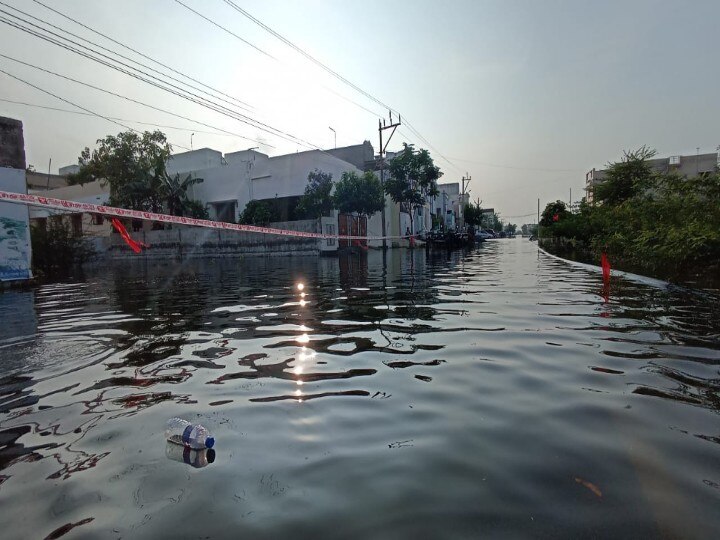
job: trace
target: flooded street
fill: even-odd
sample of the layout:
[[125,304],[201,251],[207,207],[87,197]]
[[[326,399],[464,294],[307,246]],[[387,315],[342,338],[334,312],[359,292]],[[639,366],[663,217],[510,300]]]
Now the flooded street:
[[[364,256],[133,262],[89,269],[83,280],[0,294],[0,528],[3,538],[218,538],[277,538],[658,537],[713,538],[720,532],[720,296],[613,277],[606,304],[600,275],[545,255],[526,239],[489,241],[469,252],[438,253],[398,250]],[[175,415],[205,425],[216,438],[214,459],[185,464],[182,453],[164,440],[165,421]]]

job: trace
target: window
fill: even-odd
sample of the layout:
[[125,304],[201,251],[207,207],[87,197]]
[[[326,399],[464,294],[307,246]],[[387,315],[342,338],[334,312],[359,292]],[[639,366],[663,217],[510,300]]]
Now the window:
[[229,201],[223,202],[212,203],[215,209],[216,219],[218,221],[230,223],[235,223],[235,215],[236,201]]
[[104,221],[103,216],[104,215],[100,214],[94,213],[96,214],[92,214],[92,224],[97,226],[102,225]]

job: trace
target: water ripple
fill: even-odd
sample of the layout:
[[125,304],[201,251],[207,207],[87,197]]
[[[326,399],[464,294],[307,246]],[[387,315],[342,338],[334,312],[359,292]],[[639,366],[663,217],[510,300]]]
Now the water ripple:
[[[720,298],[716,291],[700,291],[627,276],[614,276],[607,300],[598,272],[541,254],[533,243],[519,239],[488,242],[469,252],[388,251],[331,258],[302,257],[144,262],[140,260],[90,270],[77,282],[44,285],[32,291],[0,293],[0,501],[0,527],[19,537],[59,537],[71,533],[94,537],[228,536],[269,537],[328,537],[361,538],[506,536],[511,537],[713,537],[720,524],[717,512],[720,390]],[[181,452],[167,452],[162,429],[167,418],[179,416],[208,425],[218,439],[214,463],[195,455],[188,466]]]

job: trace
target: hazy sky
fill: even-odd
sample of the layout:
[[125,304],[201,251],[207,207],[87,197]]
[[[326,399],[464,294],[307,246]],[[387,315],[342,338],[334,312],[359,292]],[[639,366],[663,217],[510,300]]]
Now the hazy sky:
[[[619,158],[623,150],[647,144],[663,155],[714,151],[720,142],[720,73],[718,69],[720,2],[716,0],[681,2],[639,1],[498,1],[466,0],[426,1],[323,1],[235,0],[240,7],[376,98],[398,110],[436,149],[429,148],[444,173],[443,182],[458,181],[466,171],[472,176],[471,195],[516,223],[532,222],[537,202],[581,196],[585,171]],[[370,140],[378,150],[377,118],[386,113],[383,108],[314,65],[220,0],[181,0],[265,52],[260,52],[202,19],[173,0],[41,0],[49,6],[251,106],[244,114],[320,147],[333,147],[333,126],[339,146]],[[1,23],[0,53],[264,143],[260,150],[275,155],[307,149],[155,88]],[[194,148],[211,147],[226,153],[259,145],[236,136],[209,134],[213,129],[92,90],[0,57],[1,69],[104,116],[112,116],[137,129],[153,129],[134,122],[147,122],[184,129],[164,129],[178,152],[189,145],[192,131]],[[28,162],[40,170],[75,163],[82,148],[124,128],[99,118],[0,102],[0,115],[23,120]],[[11,6],[143,62],[148,62],[29,0],[1,0]],[[0,73],[0,99],[67,109],[78,109]],[[408,141],[427,147],[404,125],[393,138],[389,151]]]

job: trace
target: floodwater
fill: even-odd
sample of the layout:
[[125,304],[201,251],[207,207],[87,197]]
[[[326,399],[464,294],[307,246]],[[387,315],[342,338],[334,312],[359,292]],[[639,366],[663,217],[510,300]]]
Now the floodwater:
[[[385,266],[380,252],[341,258],[280,258],[233,260],[134,262],[89,270],[81,280],[0,295],[0,532],[2,538],[447,538],[492,537],[718,538],[720,526],[720,297],[713,291],[699,292],[614,277],[609,290],[603,290],[600,274],[547,256],[525,239],[489,241],[470,252],[389,251]],[[186,453],[164,440],[164,422],[175,415],[204,424],[217,437],[214,456]]]

